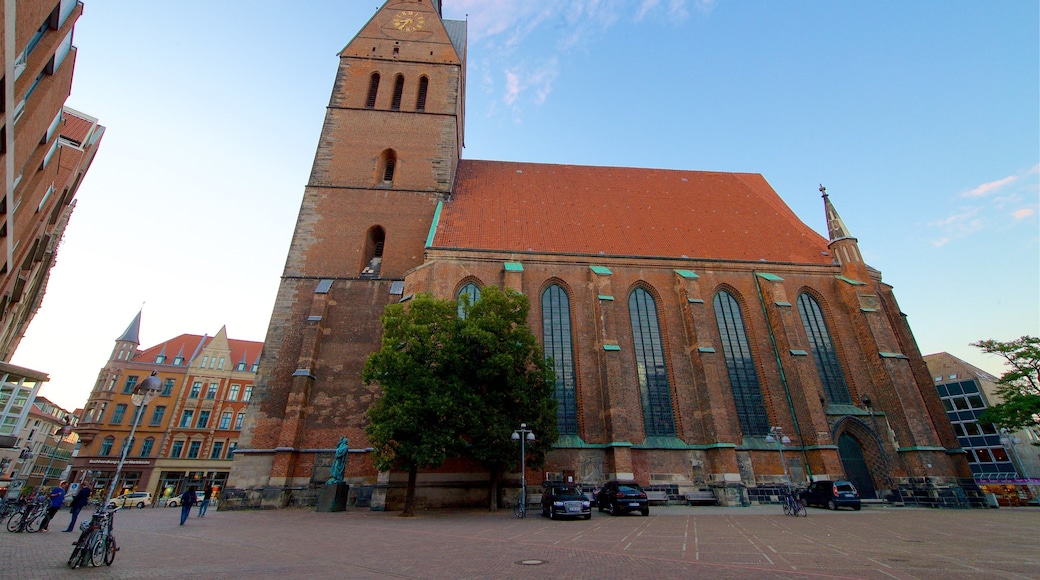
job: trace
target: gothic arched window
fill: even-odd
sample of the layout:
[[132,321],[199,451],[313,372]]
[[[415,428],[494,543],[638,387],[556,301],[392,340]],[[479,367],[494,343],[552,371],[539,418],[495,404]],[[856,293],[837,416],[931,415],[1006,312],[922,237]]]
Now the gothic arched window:
[[644,427],[647,436],[669,436],[675,434],[675,429],[670,390],[659,323],[655,301],[648,291],[637,287],[629,296],[629,304],[639,385],[643,409]]
[[385,232],[383,228],[379,226],[374,226],[369,229],[366,238],[364,253],[364,260],[360,276],[362,278],[378,278],[380,273],[381,265],[385,243]]
[[365,107],[370,109],[375,107],[379,84],[380,80],[380,76],[378,72],[373,72],[370,79],[368,94]]
[[817,301],[810,294],[803,293],[798,296],[798,307],[806,334],[809,340],[820,379],[824,387],[825,393],[829,402],[839,404],[851,404],[852,402],[842,370],[821,309]]
[[568,294],[557,284],[548,287],[542,294],[543,347],[547,358],[551,358],[556,377],[554,394],[557,404],[557,426],[560,435],[578,435],[576,386],[569,302]]
[[734,297],[725,291],[720,291],[715,297],[713,302],[731,387],[735,401],[738,418],[744,436],[762,436],[769,432],[769,422],[764,406],[759,383],[739,304]]
[[459,291],[457,295],[458,305],[458,314],[460,318],[465,318],[467,310],[480,299],[480,288],[474,283],[470,282],[463,286]]

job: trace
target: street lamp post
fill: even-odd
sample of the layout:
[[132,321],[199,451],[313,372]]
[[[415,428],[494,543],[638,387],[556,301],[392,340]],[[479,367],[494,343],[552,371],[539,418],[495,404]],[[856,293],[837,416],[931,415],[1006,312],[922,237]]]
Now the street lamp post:
[[67,414],[64,418],[65,423],[60,430],[61,435],[56,446],[52,451],[51,456],[46,469],[43,475],[43,478],[40,484],[40,489],[43,489],[48,478],[50,467],[51,469],[56,454],[60,447],[61,443],[63,443],[68,434],[73,428],[70,422],[70,418]]
[[765,437],[765,441],[768,443],[776,443],[777,449],[779,450],[785,479],[787,479],[788,485],[792,484],[789,476],[783,451],[783,446],[791,443],[791,439],[783,433],[782,427],[778,426],[771,426],[769,433]]
[[514,431],[510,438],[515,441],[519,440],[521,448],[521,493],[520,502],[522,515],[526,510],[526,464],[525,441],[535,441],[535,436],[533,431],[527,429],[526,423],[521,423],[520,428]]
[[158,393],[160,389],[160,380],[157,376],[156,371],[152,371],[151,375],[135,387],[131,395],[131,400],[136,410],[132,420],[131,430],[127,441],[123,448],[115,473],[111,482],[102,506],[106,506],[112,498],[128,453],[133,442],[137,424],[142,420],[145,407]]

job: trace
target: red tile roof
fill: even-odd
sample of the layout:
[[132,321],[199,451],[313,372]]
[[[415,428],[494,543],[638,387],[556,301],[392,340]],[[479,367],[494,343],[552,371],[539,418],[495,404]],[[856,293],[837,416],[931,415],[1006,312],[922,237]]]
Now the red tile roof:
[[563,165],[470,160],[460,161],[453,198],[445,203],[432,245],[439,248],[478,249],[525,252],[597,254],[621,256],[666,257],[832,264],[825,239],[798,219],[760,174]]
[[[143,350],[133,359],[138,362],[154,363],[156,356],[164,353],[166,357],[165,364],[172,364],[174,358],[179,355],[184,357],[184,365],[186,366],[190,363],[193,356],[200,352],[202,347],[208,344],[215,337],[190,334],[183,334],[164,342]],[[231,354],[228,360],[229,365],[234,365],[243,361],[250,365],[258,361],[264,343],[260,342],[232,339],[228,339],[228,343],[231,349]]]

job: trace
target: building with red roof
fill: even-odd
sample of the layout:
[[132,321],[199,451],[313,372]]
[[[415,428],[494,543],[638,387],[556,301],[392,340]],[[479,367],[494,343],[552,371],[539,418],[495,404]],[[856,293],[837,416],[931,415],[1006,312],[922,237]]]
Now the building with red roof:
[[[221,328],[214,336],[182,334],[145,349],[139,349],[140,311],[116,341],[109,359],[99,373],[76,430],[81,438],[81,446],[73,462],[72,482],[91,481],[100,494],[110,487],[135,417],[140,416],[114,492],[147,491],[160,501],[180,494],[190,485],[223,487],[227,479],[247,407],[250,400],[263,343],[228,338],[226,328]],[[154,373],[159,390],[139,408],[132,399],[135,389]]]
[[[467,47],[465,22],[442,19],[439,0],[388,0],[344,49],[271,320],[257,383],[258,403],[249,408],[229,484],[238,496],[277,506],[314,496],[327,478],[329,456],[341,436],[348,436],[352,452],[344,478],[376,507],[397,508],[403,500],[405,473],[375,471],[364,431],[366,408],[381,392],[360,379],[366,357],[380,348],[380,316],[388,304],[406,301],[417,293],[477,299],[486,286],[513,289],[530,297],[529,325],[555,366],[558,440],[540,471],[526,474],[528,481],[567,481],[593,487],[612,479],[632,479],[674,501],[691,492],[710,492],[722,505],[774,502],[785,485],[823,479],[852,480],[865,499],[882,498],[928,505],[978,505],[982,501],[905,318],[881,273],[869,266],[821,185],[823,237],[800,220],[759,174],[463,160]],[[454,463],[418,475],[418,502],[427,505],[487,505],[488,473]],[[514,472],[500,481],[500,505],[511,502],[522,479]]]

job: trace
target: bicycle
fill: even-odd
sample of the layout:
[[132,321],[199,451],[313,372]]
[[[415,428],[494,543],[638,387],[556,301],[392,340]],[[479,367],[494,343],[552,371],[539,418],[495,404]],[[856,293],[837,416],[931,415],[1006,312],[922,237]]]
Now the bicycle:
[[6,527],[9,532],[18,532],[25,531],[29,533],[33,533],[39,531],[42,525],[44,516],[46,512],[46,500],[36,499],[29,501],[20,501],[15,512],[10,515]]
[[106,565],[111,566],[115,558],[115,554],[119,549],[113,534],[114,526],[114,513],[122,508],[100,509],[92,515],[90,520],[81,524],[81,534],[79,538],[74,544],[74,549],[68,561],[69,568],[75,569],[89,562],[94,567],[100,566],[102,562]]
[[790,515],[796,517],[807,517],[807,511],[803,504],[795,495],[789,487],[784,490],[782,497],[783,510],[785,515]]
[[514,507],[514,513],[516,517],[522,519],[526,517],[525,494],[521,493],[520,497],[517,501]]
[[14,513],[20,508],[22,501],[15,499],[9,499],[5,498],[0,504],[0,520],[7,518]]

